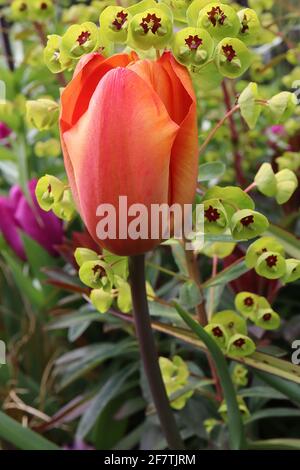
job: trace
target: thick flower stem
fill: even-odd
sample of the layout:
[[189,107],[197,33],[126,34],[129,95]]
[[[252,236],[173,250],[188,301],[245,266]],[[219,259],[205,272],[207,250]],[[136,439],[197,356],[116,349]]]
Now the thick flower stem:
[[161,374],[158,362],[158,357],[155,346],[151,325],[145,285],[145,260],[144,255],[131,256],[129,262],[130,280],[133,305],[133,309],[136,331],[139,343],[142,360],[154,403],[156,408],[160,423],[168,445],[170,449],[176,450],[180,450],[184,449],[184,445],[179,434],[174,416],[170,406]]

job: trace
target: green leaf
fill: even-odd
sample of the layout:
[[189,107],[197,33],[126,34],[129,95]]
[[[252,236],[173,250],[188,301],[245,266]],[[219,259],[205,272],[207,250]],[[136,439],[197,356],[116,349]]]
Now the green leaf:
[[271,224],[270,225],[267,234],[270,235],[274,236],[280,243],[284,248],[287,254],[288,254],[294,258],[300,259],[300,239],[297,238],[292,234],[278,226]]
[[192,330],[206,345],[215,363],[222,387],[228,411],[228,425],[231,449],[236,450],[244,448],[245,444],[245,439],[243,423],[238,404],[235,390],[230,375],[225,358],[220,349],[214,341],[196,321],[176,303],[175,307],[181,317]]
[[198,177],[198,181],[200,182],[209,181],[215,178],[220,178],[225,173],[226,167],[224,163],[220,161],[214,161],[216,162],[211,162],[202,164],[199,166]]
[[[37,279],[42,280],[46,279],[46,276],[44,272],[42,272],[42,268],[54,266],[58,263],[53,256],[52,256],[44,249],[34,240],[29,237],[25,234],[22,234],[22,238],[27,258],[28,261],[34,275]],[[42,286],[45,287],[50,287],[48,286]],[[52,286],[50,289],[53,290]]]
[[88,321],[90,323],[93,321],[100,321],[100,316],[98,311],[91,310],[89,305],[85,305],[77,311],[62,315],[57,319],[47,324],[46,329],[48,330],[52,330],[68,328],[79,325]]
[[59,450],[59,447],[55,444],[46,439],[37,433],[28,428],[23,427],[21,424],[0,411],[0,436],[6,441],[14,445],[19,449],[24,450]]
[[299,386],[292,382],[283,379],[274,375],[265,373],[260,371],[256,371],[255,373],[260,379],[266,383],[271,387],[290,399],[290,400],[295,402],[300,403],[300,390]]
[[195,282],[193,281],[187,281],[181,286],[179,294],[180,303],[187,307],[187,308],[191,308],[195,307],[200,304],[201,300],[201,296],[199,288]]
[[201,287],[206,288],[223,284],[226,284],[236,279],[245,273],[249,270],[245,264],[245,263],[244,259],[241,260],[236,262],[231,265],[227,268],[219,272],[217,275],[203,283]]
[[299,439],[278,438],[280,439],[273,439],[258,441],[253,441],[248,442],[247,448],[251,450],[299,450],[300,448],[300,439]]
[[108,380],[100,390],[93,400],[90,406],[83,415],[79,423],[76,434],[78,438],[82,438],[86,436],[91,429],[102,412],[108,403],[122,392],[122,387],[129,376],[133,374],[137,369],[137,365],[136,364],[132,365],[129,365],[116,373]]
[[292,417],[296,417],[294,418],[300,417],[300,410],[298,410],[294,408],[266,408],[268,409],[264,409],[257,411],[250,416],[245,423],[247,425],[261,419],[270,418],[277,418]]
[[15,161],[16,159],[16,157],[13,151],[3,146],[1,146],[0,149],[0,160],[6,160]]

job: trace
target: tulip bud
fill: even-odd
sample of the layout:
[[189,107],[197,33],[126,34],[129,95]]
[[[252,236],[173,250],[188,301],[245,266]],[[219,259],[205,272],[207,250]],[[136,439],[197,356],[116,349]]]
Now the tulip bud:
[[105,313],[108,311],[112,304],[113,300],[113,295],[110,291],[106,291],[103,287],[98,289],[94,289],[91,291],[90,298],[91,302],[96,309],[101,313]]
[[46,65],[52,73],[59,73],[68,68],[71,68],[74,62],[74,60],[69,57],[65,52],[61,50],[61,40],[62,40],[61,36],[55,35],[49,35],[48,38],[47,44],[45,48],[43,53],[44,61]]
[[277,183],[276,178],[271,165],[268,163],[263,163],[257,173],[254,179],[255,182],[257,187],[261,193],[267,196],[272,197],[276,195],[277,189]]
[[257,43],[259,38],[258,37],[261,29],[260,22],[256,13],[253,9],[247,8],[240,10],[237,14],[240,21],[240,30],[238,36],[238,38],[242,40],[245,44],[249,45],[253,45]]
[[270,251],[278,253],[281,257],[285,257],[285,252],[283,247],[275,238],[271,237],[262,237],[250,245],[246,253],[245,261],[246,265],[249,269],[254,268],[259,258],[262,254]]
[[239,333],[237,333],[230,337],[227,348],[227,354],[228,354],[234,357],[242,357],[252,355],[255,350],[255,344],[252,339],[245,335],[243,335]]
[[211,59],[214,49],[214,43],[209,33],[202,29],[189,27],[179,31],[173,36],[172,49],[175,56],[179,62],[185,65],[193,65],[197,66],[202,65]]
[[49,129],[55,125],[58,121],[59,113],[59,105],[55,101],[45,98],[41,98],[33,102],[30,100],[26,102],[26,116],[29,123],[34,127],[40,131]]
[[236,38],[225,37],[218,45],[216,51],[216,62],[220,73],[226,77],[231,78],[236,78],[242,75],[249,67],[251,63],[252,54],[242,41]]
[[238,333],[245,335],[247,334],[247,328],[245,319],[243,318],[235,312],[231,310],[225,310],[214,314],[212,318],[211,323],[215,323],[220,324],[226,328],[227,335],[231,336]]
[[76,212],[74,203],[72,195],[70,189],[65,189],[62,198],[57,202],[53,204],[52,209],[54,213],[57,217],[69,222],[70,221],[72,220]]
[[294,172],[287,169],[285,169],[278,172],[275,176],[277,184],[276,198],[277,204],[283,204],[287,202],[291,197],[295,191],[298,186],[298,180]]
[[269,225],[268,219],[265,216],[258,212],[247,209],[242,209],[244,210],[237,211],[233,216],[230,222],[230,226],[233,238],[237,240],[242,239],[246,240],[260,235],[266,231]]
[[128,27],[131,16],[128,11],[120,6],[109,6],[103,10],[100,16],[100,26],[103,33],[110,41],[118,43],[125,43],[127,39]]
[[61,48],[64,53],[73,59],[78,59],[85,54],[93,52],[98,49],[99,45],[99,31],[97,27],[94,23],[90,22],[86,22],[79,25],[73,25],[69,27],[63,36],[61,42]]
[[247,385],[248,381],[248,371],[246,367],[240,364],[236,364],[233,368],[231,375],[232,380],[234,384],[238,387],[243,387]]
[[82,247],[77,247],[74,253],[74,255],[75,259],[80,268],[84,262],[89,261],[97,261],[99,258],[98,254],[94,251],[90,249]]
[[36,156],[40,158],[49,157],[55,157],[59,156],[61,152],[61,149],[60,142],[56,139],[53,138],[46,141],[40,141],[35,144],[34,151]]
[[268,102],[268,107],[271,112],[272,116],[276,123],[284,123],[294,112],[297,106],[297,98],[295,94],[290,92],[281,92],[272,97]]
[[80,266],[79,273],[79,277],[82,282],[89,287],[95,289],[99,288],[103,286],[102,278],[109,279],[109,281],[112,277],[112,273],[108,264],[100,260],[90,261],[86,261]]
[[218,199],[209,199],[204,201],[204,229],[206,233],[218,234],[223,233],[226,229],[228,225],[227,215],[223,205]]
[[38,180],[35,191],[36,198],[39,205],[43,210],[47,211],[51,210],[54,204],[60,201],[63,195],[65,186],[59,179],[51,175],[45,175]]
[[253,321],[254,321],[259,304],[258,301],[258,296],[255,294],[245,291],[246,292],[241,292],[236,295],[235,300],[235,306],[238,311],[247,318]]
[[133,16],[129,26],[128,45],[134,48],[145,50],[149,49],[153,47],[156,49],[160,49],[166,46],[171,41],[173,30],[172,17],[171,12],[167,6],[162,4],[153,8],[144,11]]
[[266,330],[273,330],[279,328],[280,324],[280,316],[270,308],[266,308],[264,309],[259,309],[257,313],[257,315],[255,321],[256,326],[257,326]]
[[226,328],[221,323],[217,323],[213,320],[212,322],[205,326],[205,330],[215,341],[222,350],[226,350],[228,342],[228,334]]
[[286,259],[286,272],[282,279],[283,282],[286,283],[293,282],[299,279],[300,277],[300,260],[291,258],[292,259]]
[[267,251],[260,255],[260,256],[257,260],[255,267],[255,270],[259,275],[268,279],[277,279],[281,277],[285,274],[286,270],[286,262],[284,258],[277,252]]
[[222,3],[216,2],[214,3],[210,3],[206,6],[200,11],[197,23],[197,27],[202,28],[208,31],[214,39],[219,40],[223,39],[225,37],[234,37],[238,34],[240,27],[240,22],[235,10],[231,7]]

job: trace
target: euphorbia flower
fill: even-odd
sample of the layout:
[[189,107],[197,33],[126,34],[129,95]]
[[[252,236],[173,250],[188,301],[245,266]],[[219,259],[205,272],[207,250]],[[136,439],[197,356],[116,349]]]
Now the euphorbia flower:
[[36,200],[35,194],[36,180],[34,179],[28,183],[29,194],[32,200],[31,206],[19,186],[14,185],[11,189],[8,197],[0,197],[0,231],[13,250],[21,259],[25,260],[26,256],[21,235],[23,232],[38,243],[52,255],[58,254],[54,246],[62,243],[63,233],[62,221],[56,217],[53,213],[47,213],[40,208]]
[[197,150],[198,146],[196,116],[196,100],[189,75],[185,68],[178,64],[170,53],[165,53],[158,61],[139,60],[136,54],[119,54],[106,59],[99,54],[91,54],[83,58],[78,65],[73,78],[62,94],[62,108],[60,122],[61,137],[66,169],[70,185],[79,211],[91,235],[100,245],[117,254],[128,255],[140,253],[150,250],[158,244],[160,240],[150,239],[113,239],[99,240],[96,233],[96,227],[100,217],[96,215],[97,207],[102,204],[111,204],[116,209],[118,225],[119,196],[127,196],[128,207],[136,203],[143,204],[150,211],[151,204],[191,204],[195,194],[197,174]]

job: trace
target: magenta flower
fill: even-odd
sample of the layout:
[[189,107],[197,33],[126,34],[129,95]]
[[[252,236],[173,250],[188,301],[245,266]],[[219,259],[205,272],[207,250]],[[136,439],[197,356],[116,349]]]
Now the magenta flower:
[[26,260],[26,256],[21,235],[23,232],[38,243],[52,255],[57,255],[56,246],[61,244],[63,239],[63,230],[62,221],[56,217],[53,213],[48,213],[40,209],[35,196],[35,189],[37,182],[34,178],[28,183],[28,187],[32,200],[32,207],[28,202],[20,187],[16,185],[12,187],[8,197],[0,197],[0,230],[7,242],[18,256],[23,260]]
[[11,129],[8,127],[7,127],[5,123],[1,122],[0,123],[0,140],[7,138],[11,133]]

